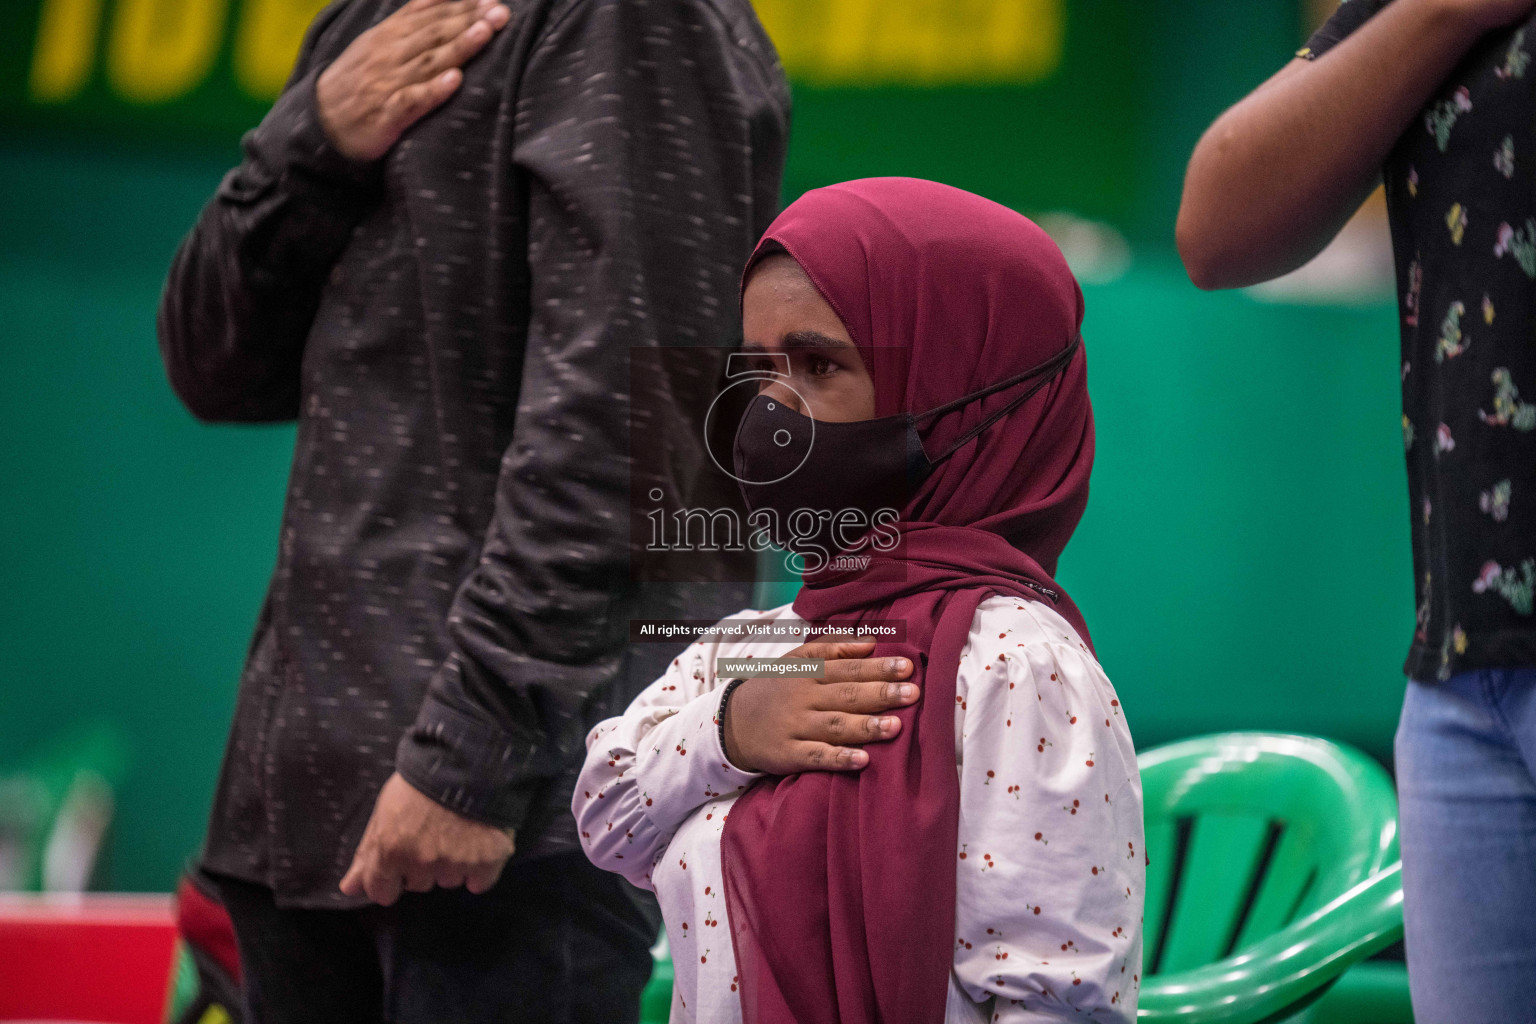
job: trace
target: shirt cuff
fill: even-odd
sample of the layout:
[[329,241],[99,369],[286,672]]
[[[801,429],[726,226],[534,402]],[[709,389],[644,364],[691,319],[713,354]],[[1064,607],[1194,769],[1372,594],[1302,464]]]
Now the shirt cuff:
[[397,750],[396,771],[415,788],[439,804],[459,814],[501,828],[521,828],[534,800],[548,780],[543,773],[531,771],[540,752],[539,742],[507,734],[429,695],[413,724],[401,740]]
[[637,752],[636,785],[656,801],[655,819],[681,821],[705,801],[746,789],[761,773],[743,771],[730,763],[720,743],[717,715],[723,691],[718,689],[699,695],[650,733],[646,741],[650,749]]

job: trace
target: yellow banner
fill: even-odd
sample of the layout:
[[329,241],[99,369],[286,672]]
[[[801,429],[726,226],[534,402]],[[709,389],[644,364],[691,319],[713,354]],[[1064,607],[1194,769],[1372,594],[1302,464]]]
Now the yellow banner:
[[[288,74],[306,28],[326,0],[39,0],[36,38],[30,55],[29,100],[42,104],[70,103],[96,82],[115,99],[134,106],[161,106],[185,98],[218,77],[230,81],[244,98],[267,103],[276,96]],[[1064,0],[756,0],[756,5],[792,79],[828,85],[1031,83],[1051,75],[1061,60],[1064,29]]]
[[995,83],[1028,84],[1048,77],[1060,65],[1064,32],[1064,0],[755,0],[756,10],[777,47],[790,78],[817,85],[950,85]]
[[[308,24],[325,4],[325,0],[114,0],[42,0],[36,40],[32,55],[28,94],[35,103],[67,103],[83,94],[99,74],[114,98],[139,106],[167,104],[187,97],[218,74],[231,72],[239,91],[249,99],[267,102],[276,97],[290,70]],[[231,66],[220,69],[220,57],[232,52]]]

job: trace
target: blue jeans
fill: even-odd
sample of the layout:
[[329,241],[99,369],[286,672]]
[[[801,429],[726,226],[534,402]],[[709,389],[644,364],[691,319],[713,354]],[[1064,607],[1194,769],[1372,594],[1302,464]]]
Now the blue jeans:
[[1536,669],[1473,670],[1439,683],[1409,683],[1395,743],[1405,895],[1405,943],[1416,1024],[1536,1024]]

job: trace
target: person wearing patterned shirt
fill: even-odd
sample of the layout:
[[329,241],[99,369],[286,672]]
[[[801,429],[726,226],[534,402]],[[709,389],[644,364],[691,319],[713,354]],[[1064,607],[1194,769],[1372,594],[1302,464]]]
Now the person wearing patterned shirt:
[[[1095,444],[1081,336],[1082,296],[1056,245],[1026,217],[980,197],[930,181],[879,177],[808,191],[777,219],[748,265],[742,299],[745,350],[770,368],[736,436],[736,467],[755,517],[794,509],[852,523],[873,492],[891,497],[896,543],[842,534],[839,557],[811,570],[793,605],[737,613],[720,632],[689,647],[625,712],[594,727],[572,807],[593,862],[657,893],[675,966],[672,1024],[1025,1024],[1043,1021],[1135,1022],[1140,982],[1145,860],[1141,786],[1129,724],[1075,605],[1053,576],[1086,502]],[[732,679],[728,661],[821,657],[827,641],[796,647],[806,624],[886,631],[873,653],[905,664],[906,684],[850,682],[858,677]],[[768,471],[784,434],[817,439],[783,477]],[[834,720],[841,742],[815,742],[814,725]],[[875,703],[889,688],[906,690],[894,710]]]
[[249,650],[202,861],[229,909],[239,940],[248,1021],[633,1021],[650,968],[655,909],[582,856],[567,808],[587,728],[659,672],[670,652],[627,645],[631,616],[717,617],[745,600],[746,585],[648,583],[630,571],[628,432],[631,352],[699,345],[686,373],[649,381],[648,397],[688,412],[737,339],[735,292],[740,263],[777,209],[788,125],[789,87],[748,0],[337,0],[310,27],[290,81],[174,258],[160,311],[160,343],[172,387],[203,421],[298,421],[275,570]]
[[1406,946],[1415,1016],[1422,1024],[1470,1020],[1536,1021],[1536,921],[1527,898],[1536,886],[1536,345],[1536,69],[1530,66],[1536,35],[1531,0],[1346,0],[1288,65],[1214,123],[1191,158],[1178,223],[1178,243],[1193,282],[1205,288],[1238,287],[1281,275],[1315,256],[1376,185],[1384,182],[1396,263],[1401,339],[1402,437],[1407,459],[1417,614],[1405,669],[1409,680],[1395,745],[1404,867]]

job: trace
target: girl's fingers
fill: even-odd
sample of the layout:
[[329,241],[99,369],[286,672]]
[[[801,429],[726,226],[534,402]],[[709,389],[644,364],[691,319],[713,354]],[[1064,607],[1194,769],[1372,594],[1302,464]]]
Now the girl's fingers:
[[889,716],[825,712],[817,717],[813,734],[814,738],[835,745],[859,744],[890,739],[898,733],[900,728],[899,719]]
[[853,640],[837,641],[821,639],[813,639],[785,656],[833,660],[838,659],[855,659],[867,657],[873,649],[876,640],[870,638],[857,637]]
[[835,657],[834,652],[839,645],[830,642],[818,641],[813,641],[787,653],[784,657],[789,658],[818,659],[829,659]]
[[869,658],[874,642],[849,641],[845,642],[813,642],[788,653],[784,658],[799,658],[826,661],[827,680],[845,680],[865,678],[886,678],[882,673],[889,667],[896,664],[896,660],[891,658]]
[[799,763],[798,768],[792,768],[790,773],[794,771],[855,771],[863,768],[868,762],[868,754],[861,749],[835,746],[830,744],[812,741],[802,741],[796,745],[795,758]]
[[880,658],[862,657],[825,661],[822,682],[829,683],[888,681],[900,681],[910,676],[912,669],[911,661],[905,657],[889,656]]
[[915,684],[890,681],[868,682],[855,681],[839,682],[823,681],[818,689],[809,693],[812,710],[870,715],[906,706],[915,702],[920,695]]

